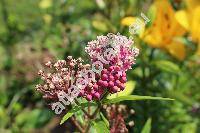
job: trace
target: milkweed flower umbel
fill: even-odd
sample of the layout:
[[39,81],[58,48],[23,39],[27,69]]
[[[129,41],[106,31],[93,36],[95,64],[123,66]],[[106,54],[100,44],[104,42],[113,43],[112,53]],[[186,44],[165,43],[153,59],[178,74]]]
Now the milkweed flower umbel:
[[[84,93],[81,95],[85,95],[88,100],[90,100],[94,98],[100,98],[105,91],[109,91],[111,93],[115,93],[121,91],[125,89],[126,75],[126,71],[131,68],[132,65],[135,64],[135,59],[138,55],[139,54],[139,50],[137,48],[133,47],[133,41],[124,36],[117,34],[117,35],[110,33],[106,35],[108,36],[98,36],[97,39],[92,41],[88,43],[87,47],[85,48],[91,60],[91,65],[95,68],[95,72],[98,72],[95,74],[96,80],[97,82],[93,84],[93,88],[88,90],[88,88],[84,89]],[[98,69],[101,71],[96,71],[96,69]]]
[[91,59],[92,64],[93,63],[97,61],[101,61],[99,62],[103,63],[104,67],[109,66],[118,66],[120,67],[122,71],[126,71],[129,69],[131,69],[131,65],[135,64],[135,57],[137,57],[139,53],[139,49],[133,47],[133,41],[125,36],[112,34],[113,33],[110,33],[106,36],[99,36],[98,35],[97,40],[94,40],[88,43],[87,47],[85,48]]
[[44,81],[43,85],[40,84],[36,86],[37,90],[44,94],[43,98],[53,101],[59,101],[59,92],[63,92],[68,93],[72,86],[76,86],[80,91],[77,92],[79,97],[85,97],[88,101],[95,100],[100,100],[104,94],[109,93],[116,93],[125,89],[126,77],[126,71],[131,68],[132,65],[135,64],[135,58],[139,55],[139,50],[133,46],[133,41],[124,36],[120,35],[115,35],[110,33],[106,36],[98,36],[96,40],[89,42],[86,48],[86,52],[88,53],[91,60],[91,64],[82,65],[83,60],[79,58],[80,59],[74,60],[70,55],[65,62],[65,60],[60,60],[53,65],[50,61],[46,65],[54,72],[45,74],[44,71],[40,70],[39,74]]
[[54,102],[58,101],[58,93],[62,91],[66,93],[68,93],[68,90],[73,84],[74,86],[79,76],[80,72],[87,69],[89,65],[84,65],[82,64],[83,60],[80,58],[76,60],[74,59],[70,56],[67,56],[69,57],[65,60],[59,60],[55,63],[54,64],[50,62],[50,61],[45,64],[50,70],[50,72],[48,73],[46,73],[42,70],[41,69],[38,73],[41,77],[41,78],[44,82],[44,84],[42,84],[36,85],[36,90],[42,93],[43,94],[43,98],[50,102]]

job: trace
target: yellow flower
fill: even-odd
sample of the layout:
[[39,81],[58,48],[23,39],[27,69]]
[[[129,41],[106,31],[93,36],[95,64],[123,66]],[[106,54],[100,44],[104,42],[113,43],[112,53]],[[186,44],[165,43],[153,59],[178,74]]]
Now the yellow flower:
[[198,43],[197,50],[197,55],[200,55],[200,27],[199,29],[200,25],[200,1],[198,0],[186,0],[187,8],[187,10],[181,10],[176,12],[176,18],[179,23],[187,29],[191,35],[193,41]]
[[175,18],[175,13],[172,7],[168,1],[169,0],[156,0],[153,5],[155,7],[156,11],[156,17],[151,27],[150,27],[146,30],[143,38],[145,42],[146,42],[151,46],[155,48],[161,48],[167,50],[171,55],[180,60],[183,60],[185,57],[185,45],[180,42],[177,41],[176,38],[181,36],[185,34],[186,31],[184,27],[179,24]]
[[[121,20],[121,25],[126,26],[128,26],[129,28],[129,33],[131,29],[132,31],[134,27],[130,27],[132,26],[135,25],[135,24],[139,26],[139,28],[134,30],[136,30],[136,33],[134,34],[138,34],[141,38],[143,36],[145,29],[145,23],[142,17],[136,17],[128,16],[130,17],[126,17]],[[136,22],[138,21],[142,23],[140,23]]]
[[124,26],[129,26],[135,22],[136,18],[137,17],[133,17],[129,16],[130,17],[126,17],[121,20],[121,24]]

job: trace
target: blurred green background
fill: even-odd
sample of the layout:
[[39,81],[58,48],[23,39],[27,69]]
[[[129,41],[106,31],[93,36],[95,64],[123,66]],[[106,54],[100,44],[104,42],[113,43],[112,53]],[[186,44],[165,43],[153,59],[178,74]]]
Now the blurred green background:
[[[96,39],[96,35],[105,35],[110,32],[115,33],[120,32],[121,34],[129,37],[130,35],[128,26],[133,22],[136,17],[140,17],[142,11],[152,21],[148,23],[141,35],[133,35],[135,44],[141,51],[133,70],[128,71],[128,80],[136,83],[132,94],[167,97],[177,99],[174,101],[156,101],[124,102],[129,108],[133,108],[136,113],[128,117],[127,121],[134,120],[135,125],[132,127],[128,127],[129,132],[139,133],[148,118],[152,118],[152,133],[200,133],[200,62],[198,50],[200,37],[200,19],[199,0],[172,0],[166,1],[171,5],[161,4],[154,4],[154,0],[0,0],[0,132],[14,132],[18,133],[27,132],[66,132],[66,125],[59,126],[60,118],[53,113],[46,105],[40,94],[36,92],[34,87],[39,81],[37,74],[38,69],[43,68],[43,64],[49,60],[65,59],[69,54],[76,58],[81,57],[88,62],[87,54],[83,51],[88,41]],[[174,44],[174,38],[180,41]],[[185,29],[183,34],[181,28]],[[174,45],[169,45],[172,41]],[[163,20],[165,15],[166,21]],[[162,38],[157,40],[154,38]],[[186,18],[189,18],[187,23]]]

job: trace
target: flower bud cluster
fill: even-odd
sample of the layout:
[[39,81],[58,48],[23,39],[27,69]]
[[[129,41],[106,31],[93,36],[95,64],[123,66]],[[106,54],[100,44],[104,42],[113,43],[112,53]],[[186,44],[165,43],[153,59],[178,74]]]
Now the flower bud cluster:
[[100,76],[98,75],[100,74],[96,74],[96,81],[98,82],[91,82],[82,90],[81,91],[80,96],[81,96],[85,97],[88,101],[95,100],[99,100],[106,91],[107,91],[111,93],[115,93],[121,91],[125,89],[126,75],[126,73],[121,71],[119,66],[111,66],[102,70]]
[[42,93],[43,94],[43,98],[52,102],[54,101],[58,101],[58,96],[57,94],[62,91],[68,93],[68,89],[73,85],[74,85],[78,76],[78,73],[88,68],[88,65],[84,65],[82,64],[83,60],[80,58],[76,60],[74,58],[73,60],[71,56],[68,56],[66,60],[59,60],[55,63],[53,65],[50,61],[45,64],[46,66],[46,67],[50,68],[53,72],[45,73],[45,72],[41,70],[37,73],[41,76],[41,78],[44,82],[44,84],[40,84],[36,85],[36,90]]

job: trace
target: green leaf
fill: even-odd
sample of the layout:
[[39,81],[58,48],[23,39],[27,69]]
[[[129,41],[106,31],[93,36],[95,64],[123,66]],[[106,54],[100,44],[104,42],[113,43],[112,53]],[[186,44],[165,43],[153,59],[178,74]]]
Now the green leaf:
[[124,90],[114,94],[112,94],[107,97],[108,99],[112,99],[120,96],[124,96],[131,95],[135,88],[136,82],[134,81],[128,81],[125,86],[126,86]]
[[109,130],[104,121],[95,121],[97,122],[92,122],[93,125],[96,131],[96,133],[103,133],[101,132],[105,133],[109,133]]
[[146,122],[141,132],[142,133],[150,133],[151,131],[151,121],[152,121],[150,117]]
[[101,21],[96,20],[92,21],[92,26],[96,29],[100,31],[104,32],[108,31],[108,28],[106,24],[102,21]]
[[115,103],[127,100],[173,100],[175,99],[166,98],[158,97],[144,96],[132,95],[128,95],[130,96],[121,96],[116,98],[110,99],[106,99],[102,102],[106,104]]
[[75,116],[78,121],[82,124],[84,124],[84,120],[83,115],[84,117],[84,111],[83,113],[80,109],[79,111],[75,113]]
[[60,125],[64,123],[66,121],[72,116],[73,116],[76,111],[74,110],[75,111],[71,110],[62,118],[62,119],[60,123]]
[[100,115],[102,119],[105,123],[108,128],[109,128],[109,122],[101,112],[100,111]]
[[91,103],[85,102],[87,103],[82,103],[78,106],[74,106],[70,111],[69,109],[69,113],[68,111],[66,115],[65,113],[65,115],[62,119],[60,123],[60,126],[62,124],[72,116],[73,116],[75,112],[77,112],[83,108],[87,107],[89,103],[91,107],[92,106],[96,106],[96,103]]
[[155,64],[156,67],[162,70],[167,72],[176,74],[180,73],[181,70],[180,69],[178,65],[172,62],[165,60],[159,60],[161,61],[156,61],[152,63]]

